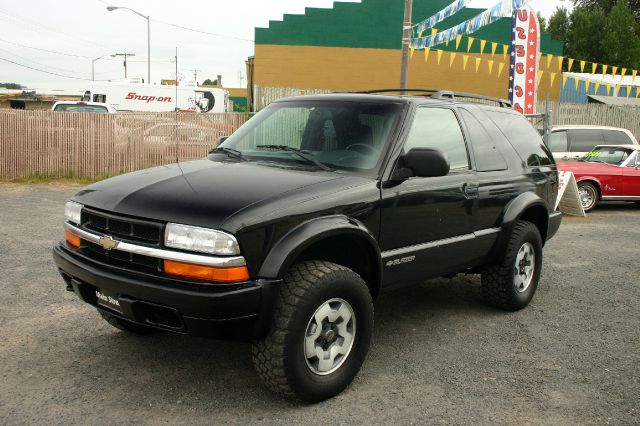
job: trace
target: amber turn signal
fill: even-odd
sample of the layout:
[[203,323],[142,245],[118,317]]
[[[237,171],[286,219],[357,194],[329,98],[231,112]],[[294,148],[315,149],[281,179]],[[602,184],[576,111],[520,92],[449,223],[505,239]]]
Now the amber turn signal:
[[163,260],[165,274],[191,278],[207,281],[220,282],[236,282],[247,281],[249,278],[249,273],[246,266],[221,268],[167,260]]
[[69,246],[73,248],[80,248],[81,242],[81,238],[67,230],[65,230],[65,235],[66,241]]

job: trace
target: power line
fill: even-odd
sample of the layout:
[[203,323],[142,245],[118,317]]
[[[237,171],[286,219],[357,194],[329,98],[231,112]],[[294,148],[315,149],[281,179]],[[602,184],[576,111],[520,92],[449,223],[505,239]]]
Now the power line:
[[77,80],[87,81],[91,81],[91,79],[72,76],[70,76],[49,71],[33,67],[23,64],[4,58],[0,57],[0,61],[8,62],[9,63],[25,68],[40,72],[47,74],[65,78]]
[[209,32],[197,29],[187,27],[180,25],[167,22],[155,19],[150,19],[155,22],[170,26],[189,31],[193,32],[212,36],[216,37],[227,38],[233,39],[241,41],[253,43],[255,40],[233,36],[214,33]]
[[61,68],[37,62],[25,57],[16,54],[12,52],[5,49],[0,48],[0,51],[7,53],[20,59],[24,61],[32,62],[33,63],[39,66],[43,66],[65,72],[79,74],[88,74],[90,73],[78,71]]

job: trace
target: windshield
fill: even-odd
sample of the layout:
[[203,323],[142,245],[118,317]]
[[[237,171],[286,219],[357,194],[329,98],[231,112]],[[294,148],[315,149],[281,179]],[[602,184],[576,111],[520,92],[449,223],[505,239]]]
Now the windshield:
[[77,112],[87,112],[108,113],[107,108],[103,106],[93,105],[69,104],[60,104],[55,107],[54,111]]
[[620,165],[633,153],[632,149],[617,147],[596,147],[582,158],[583,161],[604,163],[614,165]]
[[297,166],[315,167],[361,171],[371,171],[378,168],[389,136],[397,121],[402,108],[402,104],[322,101],[308,102],[310,101],[274,103],[251,119],[223,143],[219,147],[233,149],[240,152],[244,160],[274,162]]

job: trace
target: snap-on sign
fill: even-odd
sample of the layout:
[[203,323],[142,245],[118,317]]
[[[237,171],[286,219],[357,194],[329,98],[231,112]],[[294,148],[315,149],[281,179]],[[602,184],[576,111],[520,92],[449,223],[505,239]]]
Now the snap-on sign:
[[133,100],[146,101],[147,103],[152,102],[169,102],[173,101],[171,97],[161,97],[142,95],[138,95],[137,93],[133,92],[129,92],[127,96],[124,98],[127,100]]

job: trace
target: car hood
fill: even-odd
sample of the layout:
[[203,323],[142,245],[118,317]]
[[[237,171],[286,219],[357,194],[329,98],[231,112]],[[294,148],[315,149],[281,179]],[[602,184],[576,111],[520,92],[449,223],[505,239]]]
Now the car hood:
[[197,226],[221,228],[226,219],[254,204],[265,205],[264,200],[277,200],[285,202],[289,195],[309,191],[312,186],[339,179],[349,181],[351,176],[330,172],[269,166],[246,162],[218,162],[206,159],[158,167],[115,177],[93,184],[76,194],[72,199],[87,206],[121,214],[161,221],[183,223]]

